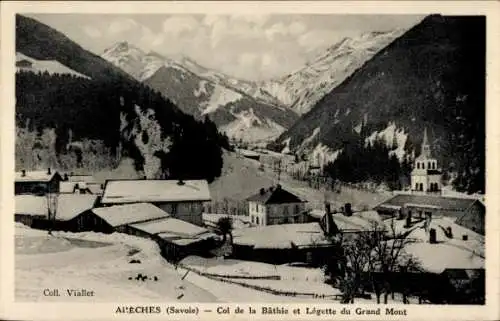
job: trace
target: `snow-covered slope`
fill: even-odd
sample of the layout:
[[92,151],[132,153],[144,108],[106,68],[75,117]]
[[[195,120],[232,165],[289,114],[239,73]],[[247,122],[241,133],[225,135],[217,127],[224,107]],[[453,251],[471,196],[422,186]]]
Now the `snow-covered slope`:
[[66,66],[55,60],[38,60],[18,52],[16,54],[16,71],[31,71],[36,73],[41,72],[47,72],[50,74],[66,74],[73,75],[79,77],[90,79],[89,77],[82,74],[71,69]]
[[303,68],[282,78],[268,81],[261,84],[262,90],[269,93],[291,108],[299,114],[305,113],[311,109],[314,104],[348,77],[379,51],[405,32],[403,30],[397,30],[386,32],[374,32],[366,33],[354,38],[346,38],[329,48],[325,52]]
[[231,114],[237,118],[226,125],[221,126],[221,130],[227,133],[228,136],[238,140],[257,142],[271,140],[277,138],[281,133],[285,131],[284,127],[268,118],[265,119],[261,119],[255,115],[254,111],[251,107],[249,110],[245,110],[241,112]]
[[270,96],[266,99],[257,99],[247,93],[257,89],[249,82],[237,80],[199,65],[187,57],[176,61],[163,57],[155,53],[146,54],[141,50],[125,42],[121,42],[108,49],[103,53],[103,57],[168,98],[185,112],[201,119],[206,116],[213,120],[219,128],[231,138],[240,138],[249,142],[266,140],[275,138],[289,127],[298,119],[298,115],[289,109],[278,104]]
[[[82,233],[71,233],[55,232],[51,236],[45,231],[31,229],[18,223],[15,230],[15,300],[27,302],[44,301],[101,302],[165,301],[180,302],[214,302],[218,299],[209,292],[183,279],[173,266],[162,259],[158,245],[152,241],[124,234],[116,233],[110,235],[90,232]],[[68,296],[67,289],[79,290],[83,288],[94,291],[92,296]],[[43,289],[59,289],[59,296],[45,296]],[[141,281],[134,279],[139,274],[147,276],[147,280]],[[139,260],[140,264],[130,264],[130,260]]]

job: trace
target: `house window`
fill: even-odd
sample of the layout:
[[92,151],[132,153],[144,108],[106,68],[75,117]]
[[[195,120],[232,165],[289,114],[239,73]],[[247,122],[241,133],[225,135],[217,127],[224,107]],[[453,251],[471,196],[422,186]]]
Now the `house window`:
[[422,169],[425,169],[425,162],[422,162],[421,166],[422,164]]
[[259,225],[259,217],[256,217],[256,224]]
[[431,169],[431,165],[432,166],[430,161],[429,163],[428,161],[428,168]]
[[423,212],[420,210],[419,209],[418,214],[418,215],[421,220]]
[[417,162],[417,169],[420,169],[420,163]]
[[283,213],[284,215],[288,215],[289,214],[289,210],[288,205],[284,205],[283,208]]
[[295,208],[294,213],[297,214],[300,212],[300,208],[298,204],[294,206],[296,207]]

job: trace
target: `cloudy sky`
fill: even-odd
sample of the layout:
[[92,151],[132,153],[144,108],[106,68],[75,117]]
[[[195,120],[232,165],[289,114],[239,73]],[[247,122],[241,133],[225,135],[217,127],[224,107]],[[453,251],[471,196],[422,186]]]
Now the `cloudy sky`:
[[184,14],[168,15],[159,14],[155,15],[69,14],[38,14],[29,16],[62,32],[86,49],[98,54],[119,41],[126,41],[146,51],[154,51],[170,57],[188,56],[203,65],[243,79],[260,80],[282,76],[299,68],[327,48],[345,37],[355,36],[368,31],[384,31],[399,28],[407,28],[419,22],[424,17],[412,15],[242,15],[188,15]]

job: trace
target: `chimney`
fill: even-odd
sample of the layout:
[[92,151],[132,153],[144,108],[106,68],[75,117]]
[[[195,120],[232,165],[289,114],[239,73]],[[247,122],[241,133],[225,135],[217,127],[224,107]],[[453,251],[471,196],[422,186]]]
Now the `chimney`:
[[446,229],[446,236],[449,238],[453,238],[453,235],[451,226],[448,226]]
[[462,239],[463,241],[467,241],[468,239],[468,235],[467,234],[463,234]]
[[51,168],[49,167],[47,171],[47,175],[51,175]]
[[436,229],[432,228],[429,231],[429,243],[434,244],[438,243],[437,242],[436,235]]
[[352,216],[353,212],[352,211],[351,203],[345,203],[344,208],[344,215],[347,216]]
[[410,228],[412,225],[412,212],[410,211],[409,210],[406,217],[406,221],[405,228]]
[[337,232],[335,224],[332,217],[331,208],[329,203],[325,202],[325,216],[324,231],[326,235],[327,236],[331,236]]
[[21,176],[24,177],[26,176],[26,170],[23,169],[21,172]]
[[265,193],[265,189],[263,188],[261,188],[259,192],[261,194],[259,195],[264,195]]
[[69,179],[67,172],[66,174],[65,172],[63,180],[66,181],[70,180]]

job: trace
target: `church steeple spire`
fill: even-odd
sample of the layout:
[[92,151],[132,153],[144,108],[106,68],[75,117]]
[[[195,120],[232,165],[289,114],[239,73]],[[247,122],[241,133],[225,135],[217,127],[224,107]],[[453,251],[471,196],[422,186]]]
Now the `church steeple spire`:
[[421,156],[423,156],[427,158],[429,158],[431,157],[430,146],[429,141],[428,143],[427,128],[424,128],[424,132],[422,144],[421,149]]

